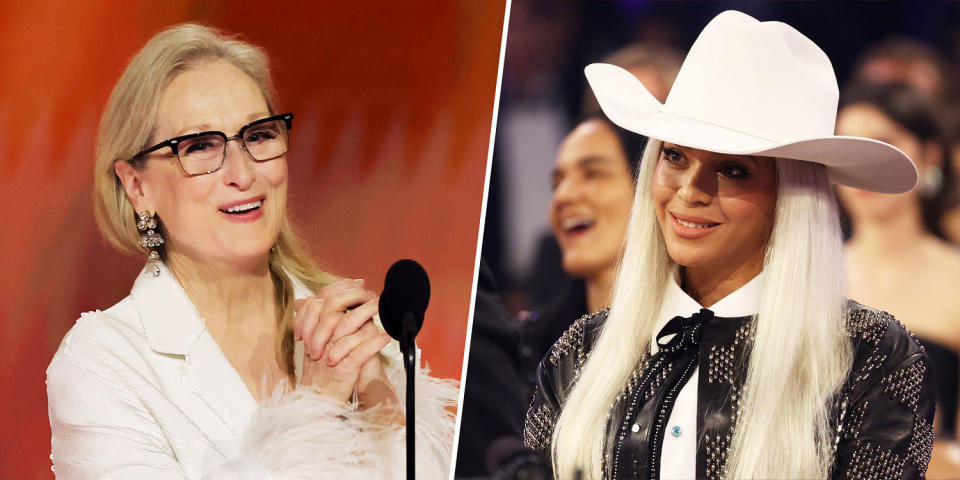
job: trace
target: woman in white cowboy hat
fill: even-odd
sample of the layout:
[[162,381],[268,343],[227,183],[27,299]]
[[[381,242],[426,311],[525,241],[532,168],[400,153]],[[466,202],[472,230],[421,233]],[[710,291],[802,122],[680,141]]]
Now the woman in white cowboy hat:
[[838,210],[831,183],[888,193],[911,190],[918,174],[910,158],[895,148],[876,140],[833,136],[839,90],[829,59],[813,42],[783,22],[760,22],[740,12],[727,11],[709,23],[692,46],[665,104],[659,104],[631,74],[611,65],[589,65],[585,72],[604,112],[615,124],[651,138],[645,152],[611,308],[578,320],[553,347],[541,364],[537,390],[527,416],[525,443],[551,456],[556,478],[668,478],[918,478],[925,474],[932,443],[933,396],[929,357],[894,317],[844,298],[844,276]]

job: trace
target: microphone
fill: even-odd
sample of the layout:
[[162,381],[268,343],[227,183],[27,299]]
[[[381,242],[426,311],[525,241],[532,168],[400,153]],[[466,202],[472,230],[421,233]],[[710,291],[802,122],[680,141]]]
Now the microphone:
[[420,264],[413,260],[405,259],[396,262],[389,268],[384,283],[384,288],[379,301],[379,311],[381,322],[386,332],[400,343],[400,348],[404,358],[404,366],[406,373],[406,430],[407,480],[415,480],[415,405],[414,382],[416,367],[416,349],[415,338],[423,324],[425,311],[428,305],[430,296],[430,286],[428,276]]
[[395,262],[389,269],[384,282],[384,288],[379,301],[379,312],[382,324],[386,332],[392,337],[400,342],[402,350],[406,342],[412,342],[420,330],[424,320],[424,314],[429,302],[430,294],[430,284],[427,274],[420,264],[413,260],[406,259]]

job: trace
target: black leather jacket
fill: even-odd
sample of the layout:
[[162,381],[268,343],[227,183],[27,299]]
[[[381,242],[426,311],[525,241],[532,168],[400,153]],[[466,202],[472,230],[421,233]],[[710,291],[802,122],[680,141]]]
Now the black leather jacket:
[[[750,334],[750,317],[713,319],[711,311],[705,309],[690,318],[675,317],[660,333],[658,354],[645,356],[614,404],[608,421],[604,465],[605,478],[659,479],[659,450],[675,396],[695,368],[699,366],[696,478],[718,479],[724,476],[726,458],[736,421],[744,379]],[[834,420],[836,428],[834,478],[867,479],[923,479],[933,446],[934,387],[930,359],[915,338],[893,316],[850,301],[848,305],[848,329],[854,349],[854,359],[849,379],[836,398]],[[608,312],[603,311],[580,318],[554,345],[538,369],[538,385],[526,417],[524,441],[529,448],[549,455],[551,434],[562,405],[589,354]]]

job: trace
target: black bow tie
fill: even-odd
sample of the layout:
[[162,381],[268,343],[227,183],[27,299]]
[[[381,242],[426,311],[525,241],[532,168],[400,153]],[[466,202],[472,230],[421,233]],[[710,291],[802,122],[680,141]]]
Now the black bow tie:
[[[673,356],[691,347],[699,344],[703,325],[714,318],[714,314],[710,309],[703,308],[698,312],[689,317],[675,316],[658,332],[656,339],[659,350],[669,356]],[[668,340],[664,341],[663,338],[672,335],[674,336]]]

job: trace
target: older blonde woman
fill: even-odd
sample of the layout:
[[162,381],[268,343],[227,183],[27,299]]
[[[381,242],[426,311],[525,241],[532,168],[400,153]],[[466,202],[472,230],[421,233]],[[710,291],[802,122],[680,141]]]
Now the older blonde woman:
[[637,190],[611,308],[578,320],[541,362],[537,391],[527,416],[526,445],[550,455],[556,477],[561,478],[661,478],[920,478],[926,470],[932,446],[933,395],[929,356],[893,317],[844,298],[843,265],[838,210],[831,182],[887,193],[907,191],[917,182],[916,168],[905,154],[881,141],[833,136],[839,92],[827,55],[800,33],[781,22],[760,22],[740,12],[726,11],[710,21],[692,47],[665,103],[661,104],[627,71],[608,65],[587,66],[587,76],[604,112],[619,126],[651,137],[638,174]]
[[[277,112],[264,51],[203,26],[184,24],[159,33],[134,57],[113,91],[100,121],[95,176],[97,221],[105,237],[120,250],[147,257],[147,265],[136,280],[129,296],[107,310],[84,314],[63,340],[47,371],[54,470],[59,478],[392,478],[403,473],[402,407],[398,400],[403,378],[398,349],[375,323],[377,296],[356,279],[339,280],[316,267],[295,237],[287,217],[287,153],[294,114]],[[419,374],[418,409],[419,470],[425,478],[446,478],[453,426],[445,407],[454,403],[455,387]]]

